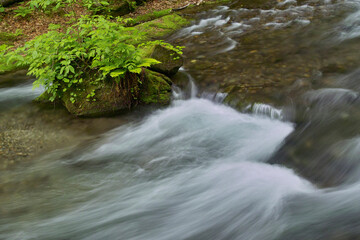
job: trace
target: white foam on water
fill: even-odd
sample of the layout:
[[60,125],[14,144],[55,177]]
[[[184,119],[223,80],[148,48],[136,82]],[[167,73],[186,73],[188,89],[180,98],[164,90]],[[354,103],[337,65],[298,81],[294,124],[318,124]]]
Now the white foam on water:
[[277,119],[282,120],[283,118],[283,113],[282,109],[278,109],[270,105],[261,103],[255,103],[251,108],[253,113],[256,115],[261,116],[269,117],[272,119]]

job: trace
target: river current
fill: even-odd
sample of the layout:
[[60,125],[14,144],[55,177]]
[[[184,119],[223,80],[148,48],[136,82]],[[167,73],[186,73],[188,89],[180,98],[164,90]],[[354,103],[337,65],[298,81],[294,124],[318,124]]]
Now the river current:
[[[170,106],[160,109],[147,108],[113,118],[88,119],[74,119],[62,109],[42,108],[30,102],[43,90],[32,90],[31,79],[0,84],[0,151],[0,239],[85,239],[164,240],[186,239],[203,240],[215,239],[224,240],[360,240],[360,147],[359,126],[360,56],[356,50],[360,48],[360,1],[303,0],[259,1],[236,1],[194,14],[193,24],[168,37],[168,41],[185,46],[185,65],[174,78],[173,99]],[[33,153],[24,157],[22,152]]]

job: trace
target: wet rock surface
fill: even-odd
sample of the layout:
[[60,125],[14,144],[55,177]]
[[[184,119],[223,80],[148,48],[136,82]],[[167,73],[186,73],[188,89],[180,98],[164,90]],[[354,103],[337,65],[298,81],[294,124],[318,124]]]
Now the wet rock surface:
[[172,83],[171,79],[160,73],[149,70],[145,70],[145,78],[142,86],[141,87],[139,99],[141,104],[145,104],[146,105],[150,104],[161,105],[168,105],[171,100],[171,87]]
[[156,45],[152,51],[150,55],[150,57],[155,59],[159,61],[161,63],[151,66],[151,69],[155,71],[166,75],[170,77],[176,74],[181,66],[183,65],[183,59],[181,55],[180,55],[176,52],[174,50],[168,49],[160,45]]
[[[170,103],[171,89],[171,80],[163,74],[144,69],[143,74],[131,76],[120,80],[118,85],[114,80],[95,85],[84,86],[85,91],[80,94],[75,101],[71,101],[71,94],[66,94],[61,98],[62,103],[71,114],[78,117],[95,117],[110,116],[126,112],[135,108],[139,104],[152,104],[165,105]],[[95,94],[91,97],[87,97],[91,92]],[[41,102],[38,98],[37,102]]]

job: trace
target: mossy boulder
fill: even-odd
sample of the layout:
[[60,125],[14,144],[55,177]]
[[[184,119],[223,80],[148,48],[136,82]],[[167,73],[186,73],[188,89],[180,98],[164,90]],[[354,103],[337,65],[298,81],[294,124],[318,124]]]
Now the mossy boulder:
[[[154,72],[149,70],[144,70],[145,74],[141,77],[137,77],[132,80],[133,84],[131,88],[127,90],[121,87],[121,84],[116,84],[114,79],[100,83],[92,84],[88,83],[83,85],[82,89],[77,92],[75,92],[76,96],[70,94],[70,92],[67,92],[62,96],[61,101],[68,111],[73,115],[81,117],[97,117],[113,115],[117,113],[128,111],[138,104],[157,104],[162,105],[170,103],[171,93],[171,80],[163,74]],[[136,99],[133,93],[139,91],[139,95]],[[39,97],[39,101],[43,98]]]
[[73,92],[77,95],[75,96],[71,95],[70,92],[66,92],[62,97],[61,100],[63,104],[70,113],[76,116],[83,117],[97,117],[102,116],[111,115],[129,108],[131,107],[131,99],[128,97],[126,92],[122,91],[115,83],[116,82],[110,82],[97,83],[96,85],[90,84],[85,84],[81,90],[77,92]]
[[160,73],[149,70],[145,70],[145,80],[142,86],[140,94],[140,103],[145,104],[149,104],[166,105],[170,103],[171,97],[171,85],[172,83],[170,79],[164,75]]
[[157,72],[165,74],[165,75],[170,77],[176,74],[181,66],[183,65],[183,59],[181,55],[180,55],[175,51],[167,48],[160,45],[155,45],[151,50],[149,56],[150,57],[160,61],[160,63],[151,66],[151,69]]

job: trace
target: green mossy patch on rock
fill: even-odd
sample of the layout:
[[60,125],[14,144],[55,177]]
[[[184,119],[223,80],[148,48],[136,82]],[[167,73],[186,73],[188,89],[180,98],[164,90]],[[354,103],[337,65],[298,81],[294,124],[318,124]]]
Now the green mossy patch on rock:
[[147,14],[141,15],[127,22],[126,26],[133,26],[150,21],[157,19],[170,14],[172,13],[172,9],[164,9],[166,10],[154,11],[152,12]]
[[171,83],[172,83],[170,79],[164,75],[150,70],[145,70],[145,80],[143,86],[141,87],[140,98],[140,103],[145,104],[151,104],[166,105],[170,103],[171,97]]
[[189,20],[186,19],[182,17],[177,14],[170,14],[154,20],[135,26],[135,28],[144,33],[144,41],[146,40],[157,39],[165,36],[176,31],[177,30],[189,24]]
[[[71,101],[72,96],[68,92],[63,95],[62,100],[63,104],[70,113],[76,116],[83,117],[94,117],[110,115],[123,110],[128,109],[130,105],[128,97],[113,83],[105,82],[97,85],[89,84],[84,85],[84,88],[77,92],[78,95],[74,97],[75,102]],[[93,92],[96,94],[93,97],[89,98],[86,96]]]

